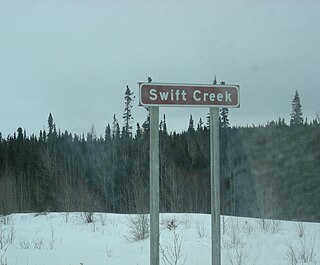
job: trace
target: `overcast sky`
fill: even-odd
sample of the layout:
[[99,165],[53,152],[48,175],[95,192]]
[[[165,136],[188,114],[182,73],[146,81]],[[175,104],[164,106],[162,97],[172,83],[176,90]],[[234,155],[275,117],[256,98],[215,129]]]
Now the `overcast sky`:
[[[144,122],[147,112],[138,105],[138,81],[146,81],[149,75],[155,82],[194,83],[212,83],[215,74],[218,81],[240,85],[240,109],[230,109],[230,125],[263,124],[282,116],[289,122],[293,96],[297,89],[300,94],[304,116],[312,121],[320,110],[320,1],[212,1],[94,1],[62,1],[0,0],[0,131],[5,137],[21,127],[26,129],[28,135],[47,127],[47,119],[50,111],[58,128],[79,134],[88,132],[93,123],[98,135],[103,134],[105,126],[112,123],[113,114],[117,115],[121,126],[124,106],[124,92],[127,84],[136,95],[133,113],[135,122]],[[168,129],[179,131],[187,129],[189,115],[193,114],[196,124],[201,116],[204,120],[208,110],[195,108],[161,108],[161,114],[166,113]]]

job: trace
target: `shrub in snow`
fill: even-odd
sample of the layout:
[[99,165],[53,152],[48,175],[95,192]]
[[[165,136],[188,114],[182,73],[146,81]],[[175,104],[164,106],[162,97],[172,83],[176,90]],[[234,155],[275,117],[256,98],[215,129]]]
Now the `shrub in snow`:
[[93,223],[94,221],[94,213],[92,212],[84,212],[83,216],[84,218],[85,223]]
[[302,238],[304,235],[304,229],[305,231],[304,226],[304,224],[300,222],[298,222],[297,225],[297,231],[299,238]]
[[30,247],[30,242],[26,240],[21,240],[19,243],[21,249],[29,249]]
[[167,221],[167,229],[171,230],[175,230],[177,227],[177,220],[174,218],[170,219]]
[[221,226],[221,231],[222,235],[224,235],[226,231],[227,227],[228,220],[225,216],[221,216],[223,217],[220,219],[222,219]]
[[197,233],[199,238],[202,238],[206,236],[205,226],[203,221],[202,220],[201,224],[199,220],[197,223]]
[[165,265],[184,265],[187,257],[182,255],[181,251],[182,247],[182,236],[181,238],[179,234],[177,234],[175,229],[174,229],[170,231],[174,232],[173,233],[173,242],[172,244],[162,245],[160,243],[160,249],[161,257]]
[[254,253],[257,255],[254,257],[249,255],[248,253],[250,252],[246,244],[242,242],[240,243],[233,247],[235,248],[229,249],[227,251],[227,257],[230,265],[256,265],[260,255],[260,253]]
[[5,254],[7,250],[7,249],[8,248],[4,249],[5,250],[1,252],[0,250],[0,265],[8,265],[7,260],[5,257]]
[[100,214],[99,216],[102,227],[103,226],[106,224],[106,218],[104,214]]
[[112,250],[107,246],[109,245],[106,245],[106,254],[108,258],[111,258],[113,254]]
[[13,216],[1,216],[0,219],[0,224],[7,225],[9,225],[11,223],[12,217]]
[[13,244],[14,242],[16,231],[14,225],[15,224],[11,224],[10,229],[8,231],[8,242],[9,244]]
[[148,215],[144,214],[140,214],[134,217],[130,217],[129,222],[129,234],[127,237],[128,240],[132,242],[133,242],[146,239],[149,237],[149,220]]
[[305,236],[302,236],[304,237],[300,239],[300,246],[298,249],[298,253],[300,260],[304,263],[310,262],[314,262],[315,252],[314,254],[315,242],[315,237],[311,238],[307,240]]
[[7,245],[9,241],[8,235],[6,230],[3,224],[1,222],[0,225],[0,250],[4,249]]
[[55,245],[55,231],[52,226],[51,224],[51,236],[49,240],[48,241],[50,249],[51,250],[53,250]]
[[238,246],[234,248],[234,253],[231,254],[229,250],[227,253],[227,256],[230,264],[233,265],[244,265],[246,260],[247,254],[244,248],[244,245],[236,245]]
[[270,223],[271,228],[271,232],[274,234],[276,234],[280,231],[281,223],[279,220],[271,220],[271,225]]
[[167,229],[171,231],[172,230],[176,229],[178,225],[177,226],[177,221],[175,217],[171,218],[168,218],[164,219],[161,221],[161,225],[163,229]]
[[229,240],[229,244],[228,244],[230,248],[235,248],[242,244],[240,232],[238,221],[238,219],[236,219],[236,221],[233,219],[231,219],[230,222],[230,228],[228,232]]
[[43,215],[48,215],[48,212],[38,212],[33,215],[36,217]]
[[253,234],[255,231],[252,225],[247,222],[249,221],[245,221],[245,224],[243,226],[243,230],[245,234],[249,236]]
[[299,243],[296,247],[290,243],[285,243],[286,247],[284,251],[285,255],[286,255],[287,259],[291,265],[295,265],[299,263],[303,263],[314,262],[315,256],[314,247],[315,249],[315,237],[310,238],[308,239],[307,240],[305,236],[302,236],[304,237],[299,239]]
[[270,228],[270,221],[268,219],[262,218],[263,219],[259,219],[258,222],[260,227],[262,231],[267,232],[269,232]]
[[34,249],[42,249],[44,247],[44,243],[42,238],[38,238],[34,240],[33,243]]
[[65,219],[65,222],[68,223],[69,217],[69,213],[68,212],[65,212],[61,214],[64,215]]
[[285,248],[284,252],[289,263],[289,264],[293,265],[297,265],[298,261],[298,254],[294,247],[293,247],[291,243],[286,243],[286,250]]

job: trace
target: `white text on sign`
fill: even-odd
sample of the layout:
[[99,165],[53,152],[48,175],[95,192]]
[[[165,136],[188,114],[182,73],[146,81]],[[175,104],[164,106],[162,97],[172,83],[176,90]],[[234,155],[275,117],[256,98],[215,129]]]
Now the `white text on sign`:
[[[187,94],[185,90],[178,90],[167,92],[159,91],[159,92],[155,89],[151,89],[149,93],[149,99],[153,101],[160,99],[161,101],[165,101],[169,100],[174,101],[187,101],[187,97],[186,99]],[[203,94],[200,90],[195,90],[192,94],[193,100],[197,101],[209,101],[213,102],[216,100],[220,102],[224,100],[227,102],[231,102],[231,93],[226,91],[223,95],[223,93],[218,93],[216,94],[212,92],[213,93],[208,93],[204,92]]]
[[206,106],[210,107],[214,106],[221,107],[239,107],[239,87],[234,85],[230,86],[222,85],[198,85],[160,84],[142,83],[140,86],[140,101],[141,105],[154,106]]

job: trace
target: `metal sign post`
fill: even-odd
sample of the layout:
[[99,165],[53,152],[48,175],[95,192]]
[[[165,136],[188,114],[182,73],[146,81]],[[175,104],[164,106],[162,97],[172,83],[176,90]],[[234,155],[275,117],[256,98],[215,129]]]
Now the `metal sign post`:
[[159,169],[159,106],[207,107],[210,107],[210,157],[211,185],[211,221],[212,243],[212,265],[221,265],[220,221],[220,156],[219,133],[219,107],[223,107],[227,108],[240,106],[239,95],[239,86],[235,85],[214,85],[206,84],[202,85],[192,84],[177,84],[155,83],[139,83],[140,97],[140,104],[146,106],[150,106],[150,265],[159,265]]
[[220,229],[220,156],[219,133],[219,109],[212,107],[210,109],[210,164],[211,186],[211,221],[212,259],[212,265],[221,265],[221,252]]
[[159,265],[159,107],[154,107],[150,107],[150,265]]

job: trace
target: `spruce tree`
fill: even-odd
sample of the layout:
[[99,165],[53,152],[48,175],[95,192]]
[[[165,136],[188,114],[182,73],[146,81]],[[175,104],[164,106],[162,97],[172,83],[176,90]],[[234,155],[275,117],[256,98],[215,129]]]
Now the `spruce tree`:
[[137,126],[136,133],[136,139],[141,139],[142,137],[142,130],[139,123],[137,123],[136,126]]
[[164,113],[163,117],[163,121],[162,128],[164,134],[167,135],[168,132],[167,131],[166,118]]
[[294,126],[297,125],[302,125],[303,123],[303,117],[302,108],[300,100],[300,97],[298,91],[296,91],[295,95],[292,101],[292,110],[291,114],[290,125]]
[[188,132],[191,133],[195,131],[194,127],[194,123],[192,115],[190,115],[189,124],[188,128]]
[[108,143],[112,142],[111,141],[111,131],[110,124],[107,124],[106,128],[105,129],[105,141]]
[[148,114],[146,119],[142,125],[144,138],[147,139],[149,138],[150,132],[150,113],[148,109]]
[[198,131],[203,129],[203,122],[201,118],[202,117],[200,117],[197,127],[197,129]]
[[48,136],[50,139],[53,133],[54,127],[54,126],[52,114],[50,112],[48,119],[48,127],[49,131]]
[[115,139],[119,139],[120,137],[120,128],[119,123],[117,119],[115,113],[113,117],[112,130],[112,138]]
[[229,125],[228,112],[228,108],[222,108],[220,111],[220,127],[223,128],[228,128],[230,124]]
[[210,112],[207,113],[206,121],[207,119],[206,124],[206,128],[209,129],[210,129]]
[[128,85],[126,87],[125,95],[124,100],[125,98],[125,107],[123,115],[124,122],[123,133],[124,133],[123,137],[130,136],[132,132],[131,133],[132,127],[132,119],[133,121],[132,112],[132,103],[134,98],[133,93],[130,89]]
[[[228,109],[226,108],[222,108],[220,111],[220,124],[221,128],[228,128],[230,124],[229,125],[228,113]],[[225,85],[226,84],[225,81],[221,81],[220,83],[221,85]]]

